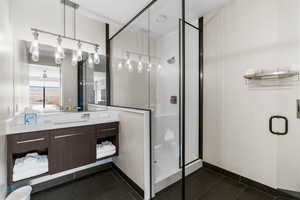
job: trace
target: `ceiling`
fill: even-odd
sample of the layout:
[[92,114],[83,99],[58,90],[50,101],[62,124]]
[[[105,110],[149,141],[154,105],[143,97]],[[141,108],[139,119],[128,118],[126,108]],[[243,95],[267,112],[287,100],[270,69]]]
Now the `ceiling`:
[[139,10],[143,9],[151,0],[76,0],[75,2],[79,4],[81,12],[83,12],[88,15],[94,15],[94,17],[98,18],[104,22],[110,23],[123,24],[127,23],[131,18],[137,14]]
[[[119,26],[119,27],[125,24],[149,3],[152,1],[150,0],[76,0],[76,3],[80,4],[80,12],[85,15],[92,17],[101,21]],[[181,0],[159,0],[151,7],[150,12],[151,32],[161,35],[171,31],[172,29],[177,28],[178,24],[178,18],[181,18]],[[186,17],[187,21],[192,22],[211,11],[215,9],[219,8],[223,6],[231,0],[186,0]],[[148,25],[147,21],[149,16],[145,13],[137,19],[134,23],[138,27],[147,29]],[[167,16],[167,20],[163,22],[157,22],[157,19],[162,15]]]

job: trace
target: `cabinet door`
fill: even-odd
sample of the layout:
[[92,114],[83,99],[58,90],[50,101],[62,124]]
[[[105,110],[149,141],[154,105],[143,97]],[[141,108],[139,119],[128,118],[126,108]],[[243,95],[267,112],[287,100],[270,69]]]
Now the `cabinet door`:
[[96,150],[95,129],[95,126],[72,128],[58,130],[53,134],[51,135],[50,148],[50,173],[55,173],[67,170],[86,165],[91,163],[96,162]]

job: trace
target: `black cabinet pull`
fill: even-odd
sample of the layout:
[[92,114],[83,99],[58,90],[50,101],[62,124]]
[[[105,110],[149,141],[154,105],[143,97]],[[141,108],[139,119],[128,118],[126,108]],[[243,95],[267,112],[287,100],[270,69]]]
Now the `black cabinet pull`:
[[[279,135],[286,135],[288,132],[288,119],[286,117],[282,116],[272,116],[269,120],[269,129],[272,134]],[[285,131],[283,132],[279,132],[273,131],[273,119],[281,119],[285,120]]]

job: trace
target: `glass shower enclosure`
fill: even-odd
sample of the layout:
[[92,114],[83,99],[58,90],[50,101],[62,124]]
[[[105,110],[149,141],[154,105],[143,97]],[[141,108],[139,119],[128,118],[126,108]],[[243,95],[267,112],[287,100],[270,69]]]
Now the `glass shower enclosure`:
[[[182,40],[180,38],[180,21],[182,14],[182,1],[167,0],[165,1],[153,1],[132,21],[120,32],[112,36],[110,41],[111,49],[110,59],[111,89],[111,105],[129,108],[151,110],[151,129],[152,135],[151,140],[151,144],[152,161],[151,166],[152,196],[159,196],[159,192],[171,185],[177,182],[176,196],[181,200],[182,194],[182,187],[181,182],[182,172],[181,168],[182,150],[181,143],[182,137],[181,128],[182,96],[181,98],[182,88],[181,82],[182,68],[181,61],[182,57],[180,49]],[[162,195],[160,199],[166,199]]]

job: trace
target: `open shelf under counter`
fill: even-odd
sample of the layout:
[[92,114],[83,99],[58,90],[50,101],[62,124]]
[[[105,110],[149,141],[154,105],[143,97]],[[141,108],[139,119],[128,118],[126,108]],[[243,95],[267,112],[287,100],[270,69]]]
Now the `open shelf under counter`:
[[[119,147],[119,121],[111,122],[66,128],[58,129],[54,129],[43,131],[37,131],[24,133],[8,134],[7,136],[7,150],[8,166],[7,170],[8,176],[8,185],[12,185],[21,183],[28,182],[34,179],[54,174],[94,163],[100,160],[104,160],[118,155]],[[43,155],[48,155],[48,172],[35,176],[21,180],[13,181],[13,170],[16,159],[21,158],[27,154],[37,152]],[[112,155],[97,159],[97,155],[96,148],[98,143],[104,142],[105,141],[110,141],[115,146],[116,152]]]

